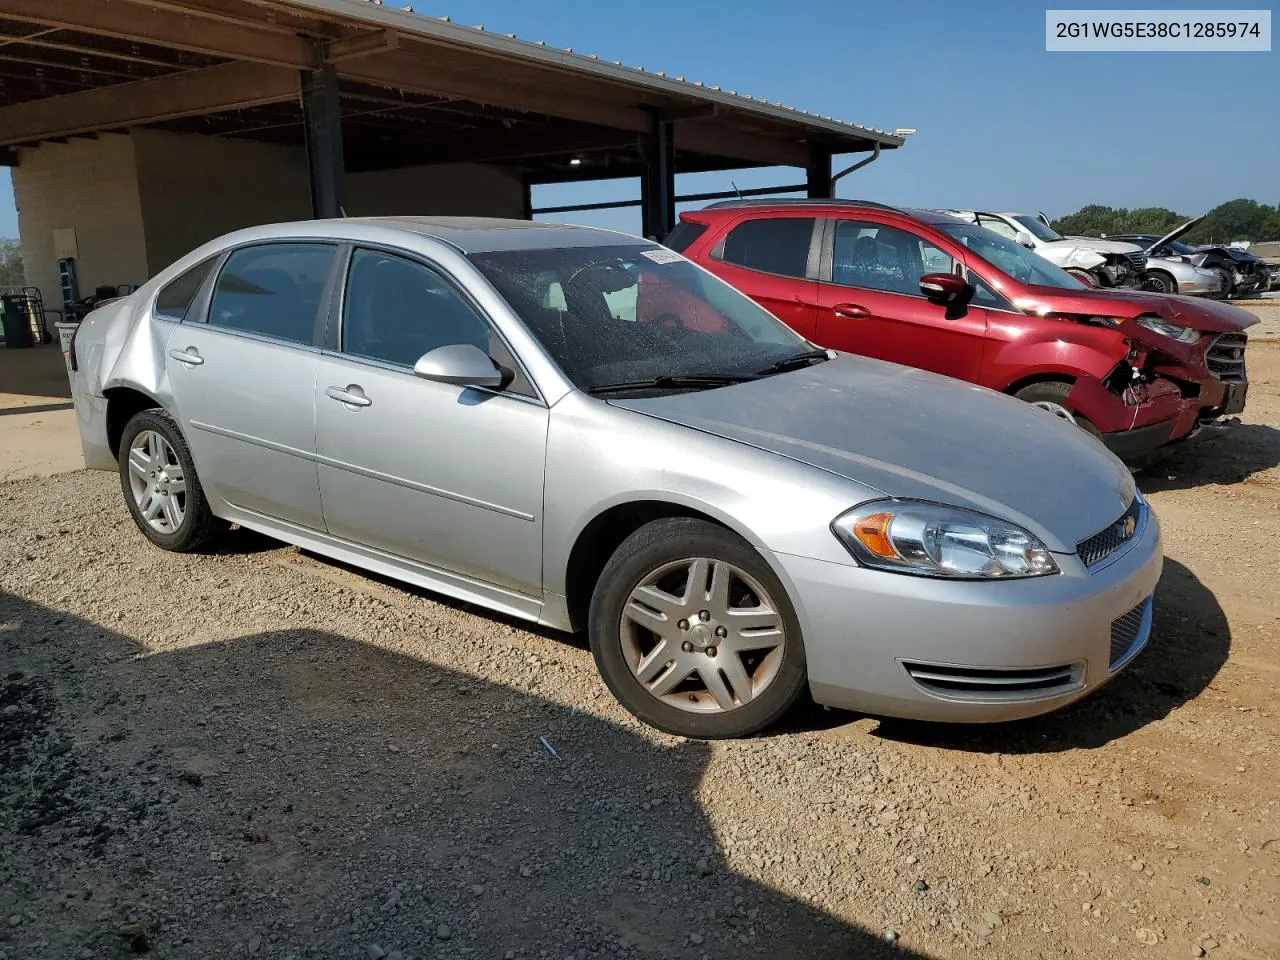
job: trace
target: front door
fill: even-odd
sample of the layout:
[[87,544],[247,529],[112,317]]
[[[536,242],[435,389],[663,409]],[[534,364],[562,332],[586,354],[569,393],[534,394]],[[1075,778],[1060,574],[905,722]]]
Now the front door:
[[956,272],[956,261],[938,246],[907,230],[873,221],[839,220],[834,222],[831,262],[818,286],[818,314],[816,342],[824,346],[929,370],[961,379],[976,381],[980,372],[986,329],[986,312],[977,306],[949,313],[946,307],[927,300],[918,289],[922,274]]
[[[337,248],[330,244],[299,242],[258,244],[235,249],[226,260],[214,284],[206,312],[192,311],[173,331],[166,344],[166,367],[177,412],[203,486],[210,496],[243,510],[317,530],[324,530],[314,452],[314,402],[317,350],[314,346],[317,316],[324,298]],[[169,310],[164,290],[157,298],[157,312]]]
[[[351,256],[342,308],[339,352],[321,355],[314,388],[319,479],[326,524],[331,535],[380,551],[533,596],[541,596],[543,472],[549,412],[520,373],[501,339],[475,307],[442,273],[413,259],[374,250],[356,249]],[[469,388],[428,381],[413,375],[415,361],[434,348],[456,343],[475,344],[515,374],[504,390]]]

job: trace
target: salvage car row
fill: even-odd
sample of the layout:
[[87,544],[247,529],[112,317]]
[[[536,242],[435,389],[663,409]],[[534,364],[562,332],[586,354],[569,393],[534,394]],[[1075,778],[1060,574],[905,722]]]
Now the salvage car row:
[[665,246],[607,231],[514,221],[406,218],[285,223],[233,233],[192,252],[132,294],[95,310],[78,328],[67,353],[86,464],[118,472],[125,504],[143,535],[165,550],[200,550],[233,522],[349,564],[560,630],[585,630],[604,682],[635,716],[666,731],[697,737],[744,736],[774,723],[806,692],[820,703],[881,715],[992,722],[1060,708],[1106,683],[1147,644],[1162,561],[1159,526],[1120,459],[1202,430],[1245,403],[1244,312],[1221,304],[1085,285],[1018,243],[956,217],[862,202],[733,202],[686,215]]

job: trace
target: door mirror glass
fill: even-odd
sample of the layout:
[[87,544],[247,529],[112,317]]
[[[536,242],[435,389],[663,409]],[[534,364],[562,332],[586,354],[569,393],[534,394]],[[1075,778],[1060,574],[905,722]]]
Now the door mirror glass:
[[920,292],[930,301],[938,304],[945,305],[967,302],[974,292],[973,288],[964,278],[952,273],[924,274],[919,281]]
[[1017,243],[1030,249],[1035,249],[1035,243],[1032,234],[1026,231],[1018,231],[1015,238]]
[[506,376],[487,354],[472,344],[450,344],[433,349],[419,358],[414,367],[414,374],[421,378],[437,382],[462,386],[498,388],[503,385]]

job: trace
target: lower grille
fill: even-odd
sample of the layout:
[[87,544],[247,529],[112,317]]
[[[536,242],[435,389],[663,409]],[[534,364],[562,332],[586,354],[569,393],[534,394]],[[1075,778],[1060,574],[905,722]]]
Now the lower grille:
[[1206,363],[1209,370],[1217,379],[1229,382],[1242,382],[1246,379],[1245,368],[1245,350],[1247,342],[1247,335],[1240,333],[1224,333],[1213,340],[1206,353]]
[[1136,495],[1123,515],[1104,529],[1077,544],[1077,552],[1087,567],[1093,567],[1135,538],[1141,526],[1142,503]]
[[1147,642],[1151,633],[1153,596],[1149,596],[1134,608],[1112,622],[1110,640],[1110,670],[1116,671],[1132,660]]
[[960,666],[907,662],[903,666],[913,680],[928,692],[953,699],[968,699],[986,701],[1017,701],[1052,696],[1071,691],[1081,685],[1083,676],[1083,664],[1069,664],[1055,667],[1010,669],[967,667]]

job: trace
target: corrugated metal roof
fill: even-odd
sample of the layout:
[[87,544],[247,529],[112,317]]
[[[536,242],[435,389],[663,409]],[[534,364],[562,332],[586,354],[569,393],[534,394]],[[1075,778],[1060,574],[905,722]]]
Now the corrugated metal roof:
[[500,34],[486,30],[482,25],[466,26],[452,22],[449,17],[432,17],[415,13],[412,6],[396,7],[383,5],[382,0],[286,0],[291,4],[361,21],[376,26],[431,38],[461,46],[468,46],[503,56],[559,67],[672,95],[691,98],[782,121],[799,124],[816,131],[875,142],[889,148],[902,146],[904,139],[882,130],[814,113],[775,101],[769,101],[680,76],[669,76],[663,71],[655,72],[563,48],[549,46],[545,42],[520,39],[514,34]]

